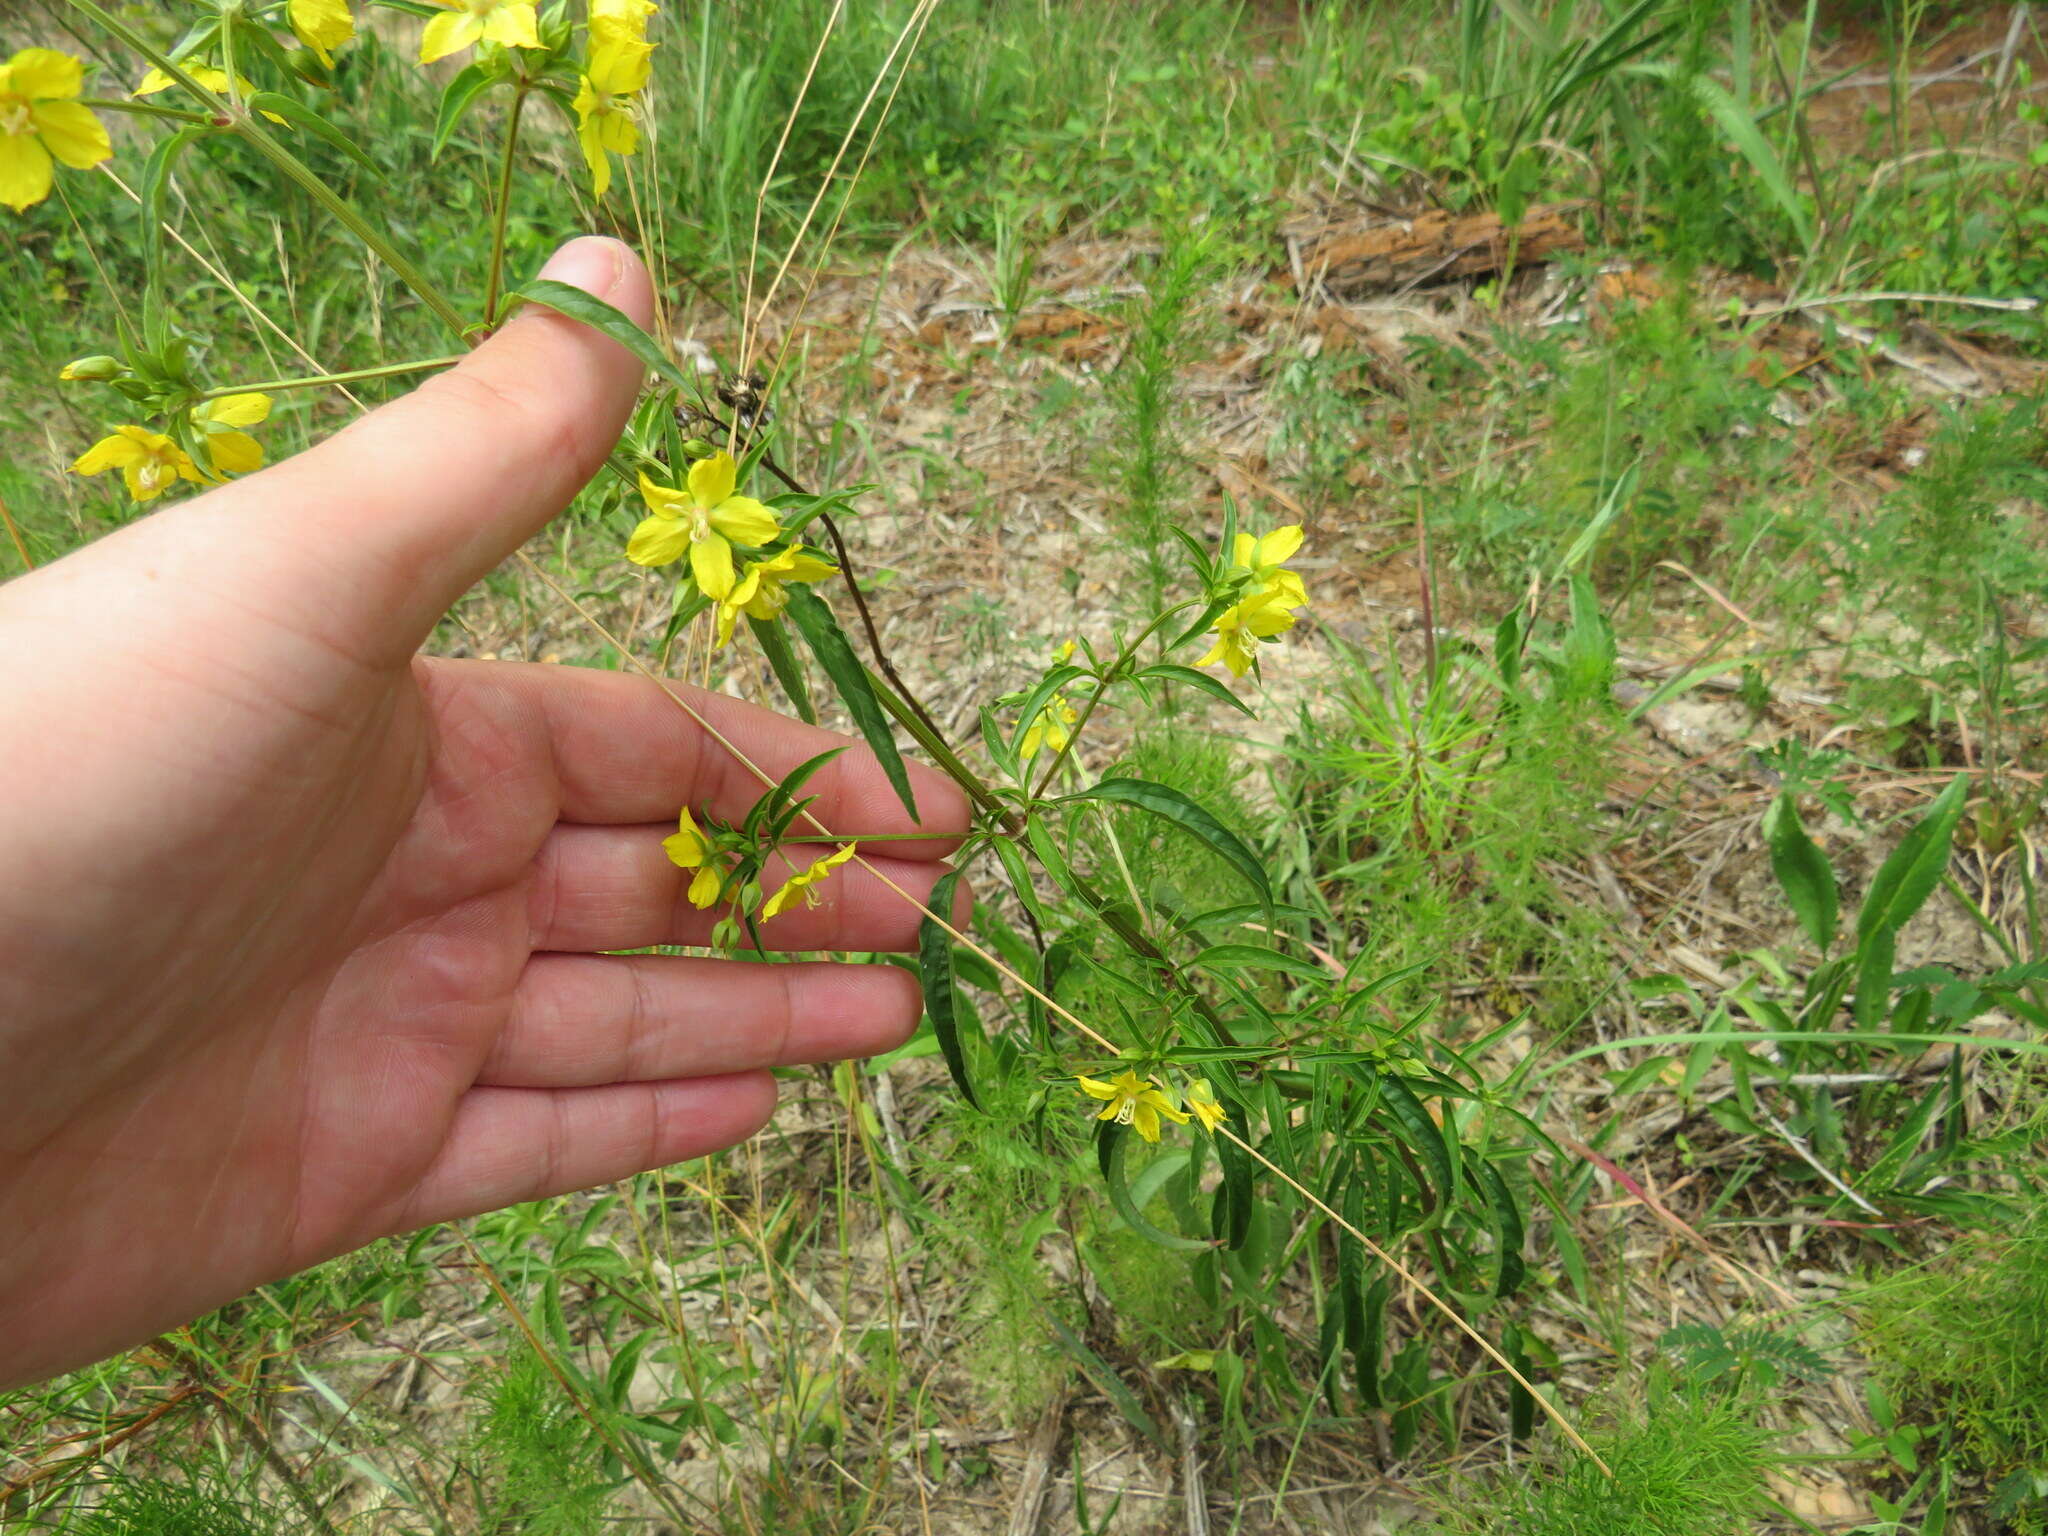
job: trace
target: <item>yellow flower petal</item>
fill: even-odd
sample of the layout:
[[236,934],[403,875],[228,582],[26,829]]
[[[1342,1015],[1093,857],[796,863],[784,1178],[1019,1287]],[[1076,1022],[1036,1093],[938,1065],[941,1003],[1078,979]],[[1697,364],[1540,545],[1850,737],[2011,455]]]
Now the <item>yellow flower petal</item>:
[[688,899],[698,910],[707,909],[716,904],[722,892],[723,880],[721,873],[716,866],[707,864],[698,870],[688,889]]
[[722,601],[729,597],[735,584],[735,576],[731,548],[727,541],[716,532],[711,532],[689,543],[690,565],[700,590],[713,599]]
[[[596,200],[606,197],[611,181],[611,169],[605,149],[599,120],[587,119],[579,124],[578,133],[579,145],[592,176],[592,195]],[[582,111],[582,99],[579,95],[577,109]]]
[[29,47],[14,54],[6,66],[6,90],[33,101],[46,101],[75,98],[81,93],[83,86],[83,66],[79,60],[56,50]]
[[484,36],[484,23],[480,18],[467,12],[451,12],[450,14],[436,17],[429,22],[422,36],[419,63],[429,64],[470,47]]
[[759,501],[747,496],[733,495],[727,497],[708,512],[708,520],[713,528],[734,542],[759,547],[768,544],[780,535],[781,527],[775,512]]
[[628,559],[643,566],[656,567],[668,564],[682,557],[690,547],[690,525],[684,519],[655,515],[642,520],[631,535],[626,552]]
[[1275,530],[1257,541],[1255,548],[1255,561],[1241,562],[1259,567],[1270,567],[1282,564],[1300,549],[1304,540],[1303,529],[1298,525],[1288,525]]
[[586,71],[590,83],[601,93],[617,96],[631,95],[644,88],[651,73],[652,44],[630,37],[603,39],[592,49]]
[[678,831],[665,840],[663,846],[672,862],[683,868],[696,868],[702,865],[708,852],[709,844],[698,827],[688,807],[684,807],[679,814]]
[[44,147],[60,162],[73,169],[88,169],[110,158],[112,151],[108,131],[88,108],[76,102],[38,103],[31,108],[31,116]]
[[0,134],[0,202],[18,213],[46,198],[53,186],[53,164],[49,153],[37,138],[29,134]]
[[356,24],[347,0],[288,0],[287,17],[291,29],[301,42],[315,53],[323,67],[333,68],[333,52],[355,36]]
[[268,418],[273,405],[272,397],[259,392],[247,392],[217,398],[204,402],[194,409],[193,416],[199,423],[239,428],[260,424]]
[[262,467],[264,459],[263,449],[255,439],[239,431],[227,430],[205,435],[204,444],[207,456],[216,472],[226,475],[248,474]]
[[116,433],[101,440],[72,463],[71,470],[83,476],[95,476],[111,469],[139,463],[145,455],[144,447],[128,435],[129,429],[120,429]]
[[1113,1100],[1119,1097],[1119,1090],[1111,1084],[1077,1073],[1076,1082],[1080,1090],[1091,1097],[1102,1100]]
[[1137,1134],[1147,1143],[1157,1143],[1160,1138],[1159,1116],[1154,1106],[1146,1098],[1134,1101],[1131,1123]]
[[671,518],[685,517],[693,508],[687,493],[653,482],[643,470],[639,477],[639,489],[643,499],[655,514]]
[[535,6],[528,0],[499,0],[498,4],[483,19],[483,36],[489,40],[507,46],[539,49],[541,42],[538,32]]
[[687,479],[688,491],[697,508],[708,511],[717,507],[733,494],[736,485],[737,467],[729,452],[720,451],[709,458],[697,461],[690,468]]
[[594,42],[642,39],[649,18],[658,8],[654,0],[589,0],[589,29]]

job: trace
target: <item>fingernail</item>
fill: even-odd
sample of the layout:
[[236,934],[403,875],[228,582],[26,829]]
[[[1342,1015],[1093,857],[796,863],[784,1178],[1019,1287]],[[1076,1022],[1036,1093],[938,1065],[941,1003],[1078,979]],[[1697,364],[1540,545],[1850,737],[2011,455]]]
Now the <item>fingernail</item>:
[[624,248],[617,240],[592,236],[573,240],[556,251],[540,271],[539,277],[578,288],[596,297],[605,297],[617,283],[621,273]]

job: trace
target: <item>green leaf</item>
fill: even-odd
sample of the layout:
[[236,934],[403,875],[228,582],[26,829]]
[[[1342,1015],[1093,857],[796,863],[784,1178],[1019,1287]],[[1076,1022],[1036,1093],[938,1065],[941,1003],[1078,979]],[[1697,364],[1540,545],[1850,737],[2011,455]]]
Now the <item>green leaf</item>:
[[430,159],[437,161],[458,124],[480,97],[497,79],[495,72],[477,64],[471,64],[450,79],[441,96],[430,151]]
[[1495,1293],[1499,1297],[1509,1297],[1520,1287],[1526,1271],[1522,1250],[1525,1236],[1522,1214],[1503,1176],[1491,1162],[1482,1157],[1475,1157],[1471,1163],[1492,1215],[1499,1255],[1499,1270]]
[[1144,1217],[1133,1197],[1126,1181],[1124,1162],[1130,1136],[1125,1127],[1113,1121],[1098,1121],[1096,1141],[1098,1160],[1112,1206],[1123,1221],[1134,1233],[1157,1246],[1177,1251],[1206,1252],[1215,1246],[1212,1242],[1181,1237],[1155,1226]]
[[1265,902],[1271,902],[1271,887],[1265,870],[1255,855],[1208,811],[1180,791],[1142,779],[1115,776],[1061,800],[1060,804],[1089,799],[1131,806],[1175,823],[1195,836],[1244,875]]
[[1933,803],[1926,814],[1885,861],[1874,878],[1858,913],[1857,932],[1859,942],[1880,931],[1896,932],[1918,911],[1936,886],[1947,866],[1953,831],[1962,814],[1967,793],[1967,777],[1959,774]]
[[1448,1206],[1455,1191],[1454,1166],[1442,1132],[1403,1076],[1391,1071],[1375,1071],[1370,1065],[1360,1064],[1350,1070],[1369,1082],[1376,1080],[1382,1104],[1402,1133],[1402,1144],[1419,1156],[1427,1166],[1435,1184],[1440,1210]]
[[255,111],[283,118],[293,125],[302,128],[341,152],[381,182],[385,177],[382,167],[351,140],[344,132],[305,104],[292,97],[273,92],[259,92],[249,97],[248,106]]
[[[951,937],[932,917],[923,918],[919,927],[918,969],[926,1011],[955,1084],[971,1106],[981,1109],[968,1072],[965,1055],[959,1038]],[[949,913],[960,874],[957,870],[942,876],[933,889],[928,905],[934,912]]]
[[887,717],[873,691],[866,669],[860,662],[828,605],[808,588],[791,587],[786,612],[804,636],[881,765],[890,782],[915,824],[921,822],[905,768]]
[[1763,828],[1773,868],[1789,903],[1816,947],[1824,954],[1832,944],[1837,924],[1837,886],[1829,863],[1802,826],[1791,793],[1779,793],[1765,813]]
[[1145,668],[1138,676],[1144,679],[1175,682],[1187,686],[1229,705],[1247,716],[1255,716],[1255,711],[1217,678],[1189,667],[1171,663],[1161,663]]
[[1760,130],[1754,118],[1719,83],[1703,72],[1687,76],[1687,83],[1697,99],[1747,159],[1789,223],[1803,248],[1811,250],[1815,238],[1809,214],[1778,154]]
[[1070,664],[1062,664],[1052,668],[1024,698],[1017,714],[1011,747],[1014,751],[1024,735],[1038,718],[1055,693],[1075,680],[1087,675],[1084,669]]
[[621,311],[581,289],[554,280],[536,279],[515,292],[517,297],[541,305],[594,328],[624,346],[653,371],[687,393],[694,393],[695,383],[664,353],[652,337]]
[[817,724],[815,708],[810,698],[801,663],[789,641],[787,634],[775,619],[760,619],[749,615],[749,625],[798,716],[807,724]]
[[1204,950],[1194,958],[1193,964],[1196,969],[1221,970],[1262,969],[1284,972],[1312,982],[1328,983],[1333,979],[1324,968],[1311,961],[1255,945],[1243,944],[1219,944]]

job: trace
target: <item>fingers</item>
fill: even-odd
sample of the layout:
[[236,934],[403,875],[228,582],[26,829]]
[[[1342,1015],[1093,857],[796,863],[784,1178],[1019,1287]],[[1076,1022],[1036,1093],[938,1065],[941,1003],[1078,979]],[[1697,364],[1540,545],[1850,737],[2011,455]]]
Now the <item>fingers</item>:
[[894,966],[827,963],[770,965],[681,957],[542,954],[530,960],[514,994],[512,1013],[477,1081],[508,1087],[563,1087],[695,1077],[875,1055],[901,1044],[915,1028],[922,1008],[916,980]]
[[[802,793],[818,797],[812,813],[830,830],[875,835],[933,832],[942,840],[891,844],[891,857],[916,859],[945,857],[968,826],[967,799],[951,781],[923,764],[906,763],[921,819],[913,823],[870,750],[842,735],[802,724],[773,711],[677,682],[662,686],[644,677],[585,668],[462,661],[425,662],[421,676],[443,714],[458,708],[505,720],[518,734],[542,740],[553,761],[563,820],[607,824],[671,822],[684,803],[719,820],[739,821],[767,790],[734,750],[776,782],[801,763],[834,747],[851,747],[808,779]],[[676,701],[678,696],[709,723],[710,732]]]
[[728,1076],[564,1089],[476,1087],[463,1096],[442,1149],[407,1202],[391,1217],[389,1231],[400,1232],[525,1201],[571,1192],[704,1155],[746,1139],[766,1124],[776,1104],[773,1080],[763,1071]]
[[[220,492],[264,537],[278,541],[292,557],[290,574],[304,577],[302,596],[346,626],[334,637],[356,651],[394,659],[409,656],[453,600],[562,509],[601,466],[628,414],[642,378],[642,366],[626,349],[593,329],[531,306],[456,366],[310,450]],[[651,286],[638,257],[617,241],[587,237],[561,248],[541,274],[583,288],[647,325],[653,312]]]
[[[581,952],[638,948],[659,944],[702,945],[726,907],[698,910],[685,897],[692,874],[671,864],[661,844],[670,827],[600,828],[564,824],[554,829],[537,859],[531,901],[531,945],[535,950]],[[868,847],[860,854],[868,866],[849,861],[810,889],[820,899],[814,908],[801,899],[760,926],[764,946],[777,951],[813,950],[903,952],[914,950],[923,906],[946,869],[935,862],[894,859]],[[762,873],[763,890],[770,893],[815,856],[807,852],[771,855]],[[972,897],[963,884],[956,889],[953,923],[965,924]]]

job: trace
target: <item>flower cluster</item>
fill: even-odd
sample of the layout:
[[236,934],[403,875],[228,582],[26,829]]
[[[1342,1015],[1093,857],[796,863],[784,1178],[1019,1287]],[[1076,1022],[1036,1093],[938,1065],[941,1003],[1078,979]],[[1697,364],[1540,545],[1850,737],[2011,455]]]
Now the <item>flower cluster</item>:
[[[743,890],[747,884],[746,867],[753,862],[746,837],[720,828],[704,830],[685,806],[680,813],[678,831],[664,840],[663,848],[673,865],[695,872],[686,893],[691,905],[707,911],[732,891]],[[759,907],[762,920],[773,920],[800,898],[808,907],[818,904],[817,885],[854,856],[855,844],[846,843],[788,877]]]
[[1080,1092],[1105,1104],[1096,1119],[1131,1126],[1143,1140],[1153,1144],[1160,1140],[1162,1118],[1184,1126],[1194,1119],[1210,1134],[1228,1115],[1206,1080],[1196,1080],[1185,1095],[1186,1109],[1180,1108],[1173,1090],[1161,1084],[1156,1077],[1140,1078],[1134,1070],[1128,1069],[1106,1082],[1078,1073],[1075,1079]]
[[610,155],[629,156],[638,152],[642,135],[636,115],[636,99],[649,80],[653,45],[644,36],[648,20],[657,8],[653,0],[590,0],[588,56],[573,107],[577,118],[579,143],[592,176],[594,197],[604,198],[611,182]]
[[[261,445],[243,429],[263,423],[271,412],[272,398],[259,392],[244,392],[204,400],[179,413],[177,424],[196,454],[169,435],[132,424],[120,425],[71,464],[72,471],[89,478],[113,469],[121,470],[131,501],[139,505],[154,500],[182,480],[198,484],[217,484],[229,476],[249,473],[261,467],[265,459]],[[89,377],[76,362],[64,371],[67,378]],[[88,358],[84,364],[106,361]]]
[[739,614],[770,621],[788,604],[788,584],[817,582],[836,573],[837,567],[817,552],[796,543],[785,543],[778,514],[759,500],[737,493],[737,465],[728,452],[720,451],[691,465],[683,489],[662,485],[643,472],[639,489],[649,511],[630,537],[626,556],[637,564],[656,568],[687,557],[692,581],[717,608],[717,644],[728,644]]
[[1307,602],[1306,588],[1299,574],[1283,566],[1303,545],[1303,530],[1297,525],[1288,525],[1256,539],[1245,533],[1236,534],[1232,561],[1221,577],[1221,596],[1231,598],[1230,605],[1215,619],[1216,641],[1210,650],[1196,663],[1205,666],[1220,661],[1237,677],[1256,667],[1256,641],[1273,638],[1296,625],[1295,610]]

